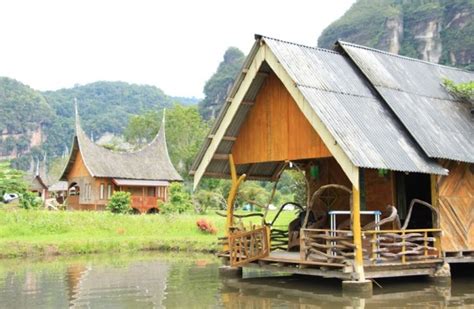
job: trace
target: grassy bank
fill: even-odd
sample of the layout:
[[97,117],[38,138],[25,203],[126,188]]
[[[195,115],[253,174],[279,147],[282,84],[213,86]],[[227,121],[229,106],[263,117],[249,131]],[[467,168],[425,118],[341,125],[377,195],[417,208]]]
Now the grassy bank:
[[[0,209],[0,258],[27,256],[83,254],[89,253],[112,252],[131,252],[149,250],[207,252],[213,252],[218,251],[217,236],[223,234],[225,219],[214,214],[204,215],[187,214],[166,216],[162,215],[116,215],[106,212],[53,212],[38,210],[23,210],[19,209],[9,210]],[[200,231],[196,225],[196,221],[202,218],[209,220],[218,229],[218,235],[207,234]],[[284,225],[295,214],[286,212],[281,216],[281,221]],[[253,222],[258,224],[259,220],[254,218]]]

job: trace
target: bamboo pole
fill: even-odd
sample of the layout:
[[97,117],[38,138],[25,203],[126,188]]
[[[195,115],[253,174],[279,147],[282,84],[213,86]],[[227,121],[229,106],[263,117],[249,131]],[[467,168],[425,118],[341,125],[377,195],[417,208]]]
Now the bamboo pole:
[[[232,154],[229,154],[229,161],[231,176],[231,187],[227,201],[227,207],[226,226],[225,228],[226,232],[226,236],[229,237],[230,233],[230,229],[234,224],[233,216],[234,208],[234,204],[238,191],[240,185],[245,180],[246,176],[245,173],[239,177],[237,177],[236,169],[233,158]],[[224,251],[229,250],[229,246],[224,244]]]
[[360,216],[360,192],[353,185],[352,194],[352,226],[355,249],[355,253],[354,268],[355,272],[359,275],[358,281],[364,281],[365,277],[363,263],[362,238]]

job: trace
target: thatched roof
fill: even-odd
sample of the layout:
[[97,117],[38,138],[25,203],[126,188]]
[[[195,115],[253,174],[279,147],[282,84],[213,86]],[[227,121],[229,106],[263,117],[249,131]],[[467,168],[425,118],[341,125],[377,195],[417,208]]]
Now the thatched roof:
[[168,152],[166,142],[164,120],[156,137],[147,145],[138,151],[130,152],[118,152],[107,149],[96,144],[90,140],[81,128],[78,113],[76,108],[76,129],[72,148],[68,162],[60,180],[66,180],[69,173],[79,152],[89,173],[94,177],[152,180],[182,181],[182,177],[178,173],[171,162]]
[[25,174],[23,178],[27,183],[29,190],[34,191],[40,191],[44,189],[48,189],[50,182],[47,174],[46,163],[46,158],[42,161],[37,160],[36,163],[33,161],[31,161],[30,168]]

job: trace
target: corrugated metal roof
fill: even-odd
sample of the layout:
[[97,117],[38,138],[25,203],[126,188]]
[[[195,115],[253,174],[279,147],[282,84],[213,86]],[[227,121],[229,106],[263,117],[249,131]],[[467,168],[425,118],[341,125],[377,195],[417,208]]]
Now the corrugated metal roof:
[[[355,166],[367,168],[381,168],[400,171],[445,174],[447,171],[425,155],[421,149],[374,89],[349,58],[334,51],[300,45],[265,37],[259,37],[246,60],[244,66],[228,96],[228,102],[239,88],[248,69],[262,42],[268,46],[296,84],[303,95]],[[250,173],[253,177],[270,179],[278,172],[281,162],[269,162],[239,166],[239,173]],[[252,106],[240,105],[224,135],[236,137]],[[216,177],[228,175],[229,171],[228,161],[213,158],[203,174]],[[257,75],[243,100],[254,101],[264,80],[264,75]],[[216,132],[227,112],[229,104],[225,103],[210,133],[212,135]],[[192,172],[197,169],[211,141],[207,138],[193,165]],[[218,154],[227,154],[231,152],[233,142],[222,140],[218,148]],[[265,62],[260,69],[261,72],[271,72],[270,68]]]
[[289,43],[273,39],[265,38],[266,43],[295,82],[302,93],[313,109],[328,129],[355,166],[369,168],[382,168],[399,171],[433,173],[445,174],[445,170],[425,155],[382,100],[374,92],[364,76],[355,68],[350,59],[336,52]]
[[448,79],[458,83],[466,82],[474,80],[474,73],[389,53],[349,43],[339,42],[339,44],[371,82],[393,111],[428,156],[434,158],[441,158],[474,163],[474,125],[470,112],[470,107],[453,99],[442,84],[443,79]]

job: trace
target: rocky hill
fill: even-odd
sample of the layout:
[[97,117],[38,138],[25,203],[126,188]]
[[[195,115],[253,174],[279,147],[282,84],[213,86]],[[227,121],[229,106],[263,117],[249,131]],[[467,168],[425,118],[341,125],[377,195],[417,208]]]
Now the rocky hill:
[[218,66],[217,70],[205,84],[204,89],[205,98],[199,103],[199,111],[204,119],[213,119],[217,116],[226,98],[228,92],[233,84],[237,74],[241,68],[243,64],[245,56],[238,48],[233,47],[229,47],[225,53],[223,61]]
[[340,19],[334,22],[324,30],[318,40],[318,47],[331,48],[338,39],[433,62],[474,70],[474,0],[358,0]]
[[0,77],[0,159],[11,159],[31,151],[42,143],[44,139],[44,130],[50,123],[51,118],[54,112],[41,94],[28,86],[9,78]]

